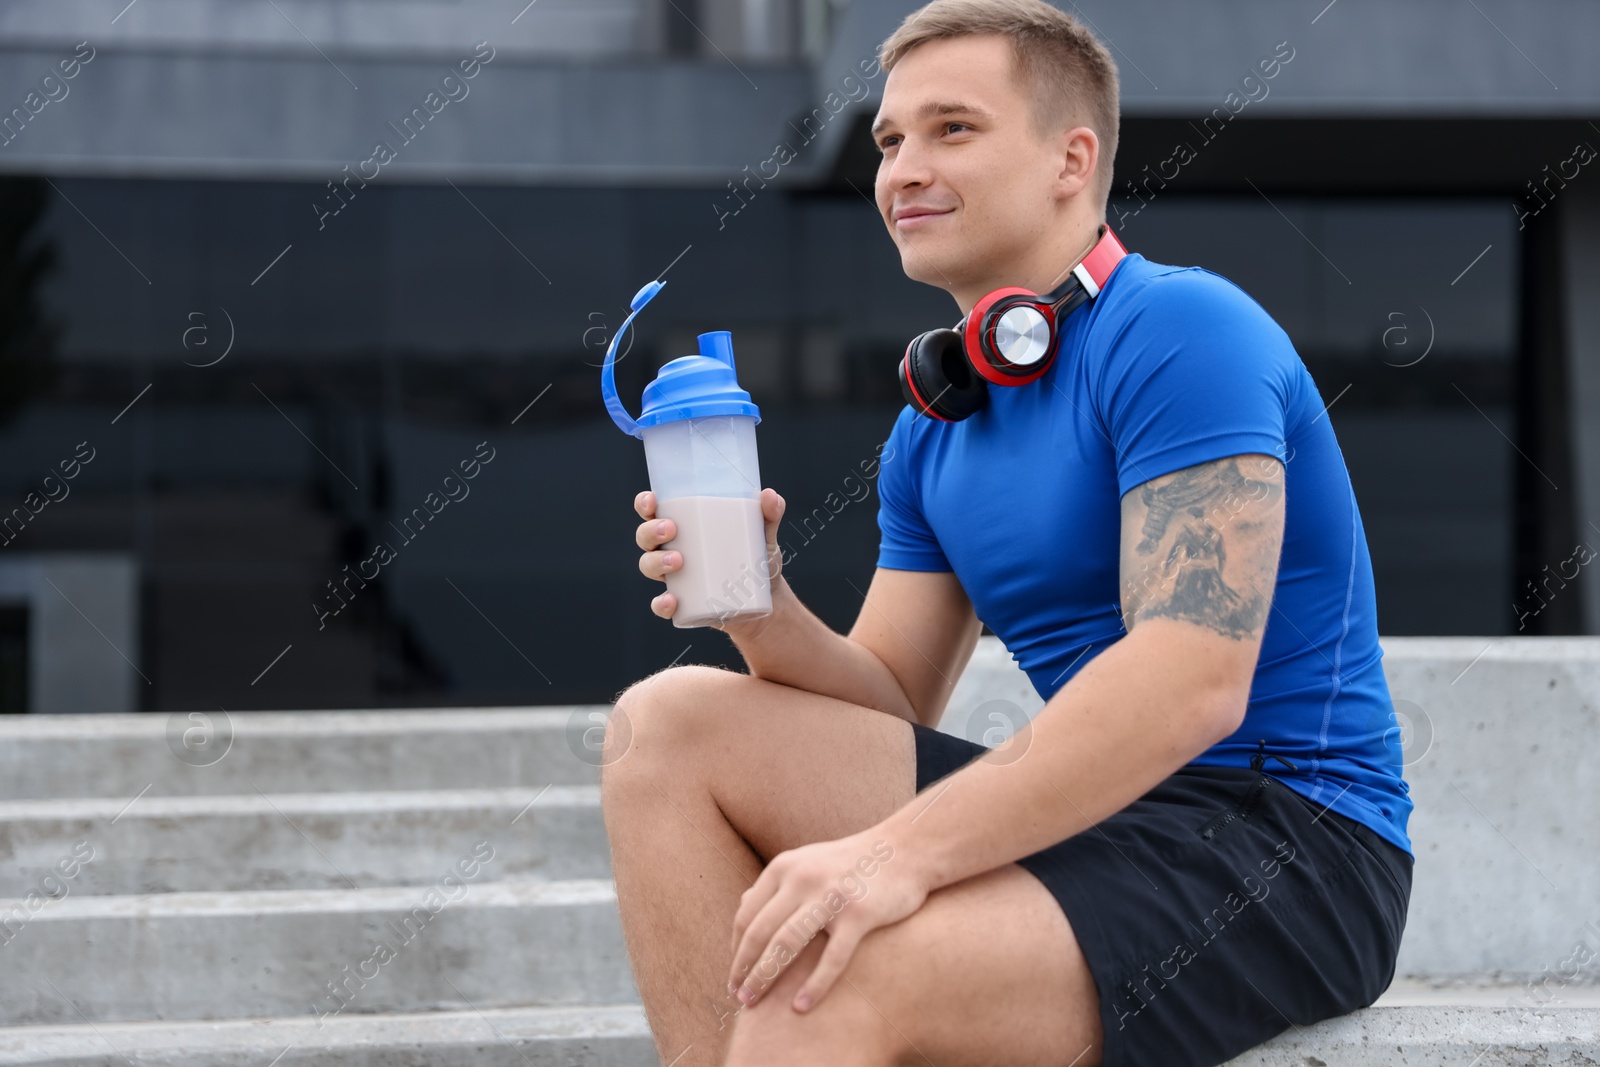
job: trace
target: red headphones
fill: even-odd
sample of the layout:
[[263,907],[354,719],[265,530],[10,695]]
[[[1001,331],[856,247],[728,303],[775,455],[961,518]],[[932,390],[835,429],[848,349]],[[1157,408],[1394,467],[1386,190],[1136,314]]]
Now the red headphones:
[[1044,297],[1019,287],[1002,287],[983,296],[954,328],[927,331],[910,342],[898,370],[902,394],[916,412],[947,422],[963,420],[985,406],[988,384],[1011,386],[1029,384],[1044,375],[1055,359],[1059,328],[1073,310],[1097,296],[1117,264],[1128,254],[1107,225],[1101,224],[1098,243],[1070,273],[1065,283]]

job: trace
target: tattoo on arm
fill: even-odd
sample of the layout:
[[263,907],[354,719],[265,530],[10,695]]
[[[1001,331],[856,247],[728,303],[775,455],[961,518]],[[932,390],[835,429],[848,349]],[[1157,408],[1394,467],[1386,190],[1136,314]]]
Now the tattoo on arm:
[[1264,626],[1273,593],[1284,522],[1284,467],[1275,457],[1251,453],[1197,465],[1150,480],[1123,497],[1121,566],[1124,627],[1130,631],[1139,620],[1162,616],[1188,620],[1232,638],[1257,637]]

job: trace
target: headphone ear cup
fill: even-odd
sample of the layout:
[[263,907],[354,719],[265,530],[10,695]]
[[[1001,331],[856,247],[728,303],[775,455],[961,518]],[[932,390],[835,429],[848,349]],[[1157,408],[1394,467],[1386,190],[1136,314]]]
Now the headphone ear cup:
[[[1054,360],[1057,341],[1055,312],[1043,299],[1025,290],[1003,288],[983,298],[974,308],[964,335],[972,365],[981,376],[996,385],[1015,386],[1028,384],[1042,377]],[[1013,363],[999,347],[1007,333],[1018,354],[1032,354],[1036,358],[1024,363]],[[1009,331],[1004,329],[1008,317],[1021,320],[1011,323]]]
[[950,329],[938,329],[922,333],[909,344],[900,366],[899,375],[903,397],[919,413],[946,421],[959,421],[969,417],[983,407],[987,400],[987,383],[974,373],[967,357],[961,333]]

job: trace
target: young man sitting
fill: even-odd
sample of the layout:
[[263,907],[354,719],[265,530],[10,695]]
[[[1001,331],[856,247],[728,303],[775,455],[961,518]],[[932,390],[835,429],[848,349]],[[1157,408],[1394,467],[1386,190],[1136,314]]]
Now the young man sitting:
[[[879,565],[850,635],[835,634],[800,603],[781,575],[781,496],[762,491],[775,603],[770,617],[725,625],[750,671],[674,666],[627,689],[609,722],[602,792],[621,917],[639,989],[663,1065],[1038,1067],[1218,1064],[1282,1031],[1369,1006],[1391,981],[1411,889],[1410,808],[1381,661],[1370,559],[1351,484],[1319,392],[1283,330],[1241,289],[1205,269],[1164,266],[1125,251],[1104,229],[1118,126],[1118,81],[1110,54],[1075,19],[1038,0],[938,0],[912,14],[884,44],[876,202],[908,276],[948,291],[963,313],[962,330],[919,337],[901,367],[907,399],[882,452]],[[934,729],[980,634],[980,618],[1001,638],[1047,702],[1006,744],[989,749]],[[683,563],[648,491],[636,499],[641,571],[659,580]],[[676,607],[666,592],[651,603],[662,618]]]

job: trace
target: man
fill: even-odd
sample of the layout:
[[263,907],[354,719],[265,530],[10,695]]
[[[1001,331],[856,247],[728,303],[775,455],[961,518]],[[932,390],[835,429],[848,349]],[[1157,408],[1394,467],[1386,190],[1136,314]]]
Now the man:
[[[1286,335],[1254,301],[1214,273],[1151,263],[1135,252],[1061,325],[1056,360],[1038,381],[988,390],[987,405],[960,422],[901,411],[882,456],[879,565],[851,634],[835,634],[801,605],[782,577],[776,534],[784,501],[763,490],[774,598],[770,617],[726,626],[750,674],[687,665],[657,673],[622,694],[609,724],[602,792],[624,934],[663,1065],[1215,1065],[1283,1031],[1369,1005],[1391,981],[1411,886],[1409,810],[1378,643],[1370,562],[1351,486],[1320,396]],[[1048,293],[1095,244],[1104,220],[1117,132],[1117,72],[1108,52],[1075,20],[1038,0],[939,0],[912,14],[884,44],[876,202],[909,276],[947,290],[963,312],[1002,285]],[[995,751],[934,730],[980,632],[980,617],[1000,636],[1048,702],[1029,725]],[[636,498],[641,571],[658,579],[683,564],[649,492]],[[676,606],[665,592],[651,603],[662,618]]]

